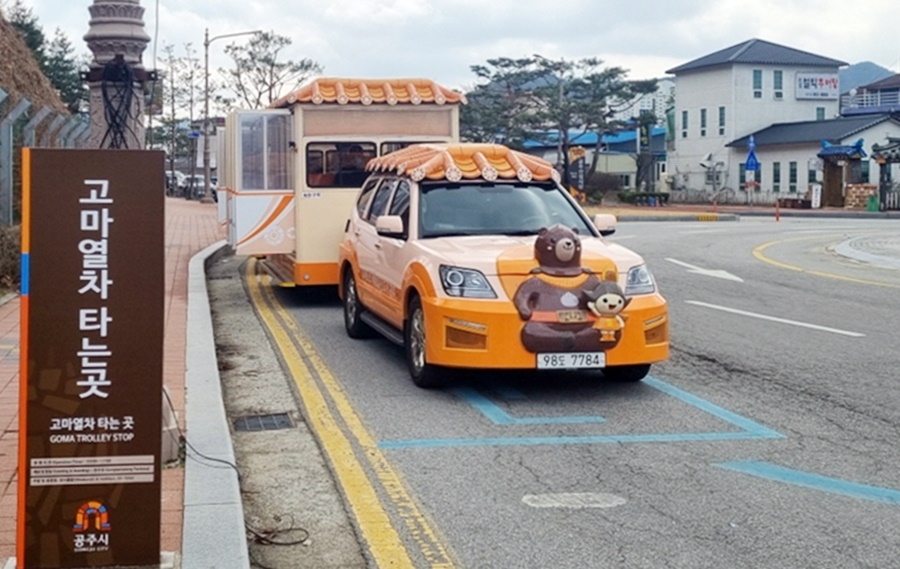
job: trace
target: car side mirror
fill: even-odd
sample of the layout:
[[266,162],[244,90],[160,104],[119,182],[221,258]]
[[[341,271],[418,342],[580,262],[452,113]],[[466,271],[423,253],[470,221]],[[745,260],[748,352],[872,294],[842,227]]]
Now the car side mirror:
[[617,219],[615,215],[603,213],[598,213],[593,216],[593,221],[594,225],[600,233],[604,237],[614,234],[616,230]]
[[376,220],[375,227],[378,234],[383,236],[399,238],[404,235],[404,228],[401,216],[393,215],[381,215]]

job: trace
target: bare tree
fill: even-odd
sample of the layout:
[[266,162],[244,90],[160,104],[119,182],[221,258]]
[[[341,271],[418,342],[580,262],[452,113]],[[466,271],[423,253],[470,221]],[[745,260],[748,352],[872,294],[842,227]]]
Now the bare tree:
[[303,81],[322,72],[323,68],[316,62],[305,58],[298,61],[279,61],[282,51],[292,43],[289,38],[277,35],[273,32],[264,32],[253,35],[246,44],[231,44],[224,49],[234,62],[234,69],[220,70],[225,78],[225,85],[235,93],[238,103],[248,108],[255,109],[267,106],[283,95],[298,87]]

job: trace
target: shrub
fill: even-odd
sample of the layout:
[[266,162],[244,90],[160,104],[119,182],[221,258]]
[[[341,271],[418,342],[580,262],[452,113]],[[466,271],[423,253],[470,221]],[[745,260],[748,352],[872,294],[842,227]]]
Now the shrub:
[[0,228],[0,287],[3,293],[18,290],[21,277],[21,261],[20,226],[8,226]]
[[617,193],[620,202],[639,205],[662,204],[664,205],[668,203],[669,193],[663,192],[647,192],[625,191],[621,191]]

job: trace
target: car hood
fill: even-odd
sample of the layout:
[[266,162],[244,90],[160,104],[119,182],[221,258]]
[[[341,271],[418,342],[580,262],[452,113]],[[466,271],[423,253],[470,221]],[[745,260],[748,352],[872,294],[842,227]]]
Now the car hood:
[[[526,275],[538,266],[534,253],[535,235],[517,236],[491,235],[487,236],[458,236],[428,239],[419,241],[419,245],[429,257],[444,264],[479,270],[487,276],[511,275],[515,274]],[[581,238],[582,247],[581,264],[597,272],[609,269],[611,263],[616,271],[621,273],[636,265],[643,263],[642,258],[631,250],[601,238],[592,236]]]

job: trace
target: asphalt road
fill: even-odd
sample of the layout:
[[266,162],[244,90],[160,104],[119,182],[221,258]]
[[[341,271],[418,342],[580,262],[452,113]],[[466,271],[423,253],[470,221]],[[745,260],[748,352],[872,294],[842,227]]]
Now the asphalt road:
[[[357,456],[381,457],[365,466],[383,506],[417,566],[501,568],[670,567],[674,568],[893,567],[900,555],[900,476],[897,323],[900,270],[840,255],[854,238],[892,239],[894,220],[746,219],[733,223],[623,222],[613,239],[643,254],[670,304],[673,355],[638,385],[611,384],[597,374],[463,373],[445,390],[428,391],[415,388],[407,376],[400,350],[382,339],[353,341],[344,333],[339,302],[331,296],[288,289],[276,291],[328,376],[320,388],[339,392],[329,405],[338,414],[344,400],[353,418],[343,430],[372,445],[354,450]],[[396,477],[384,485],[383,468]]]

